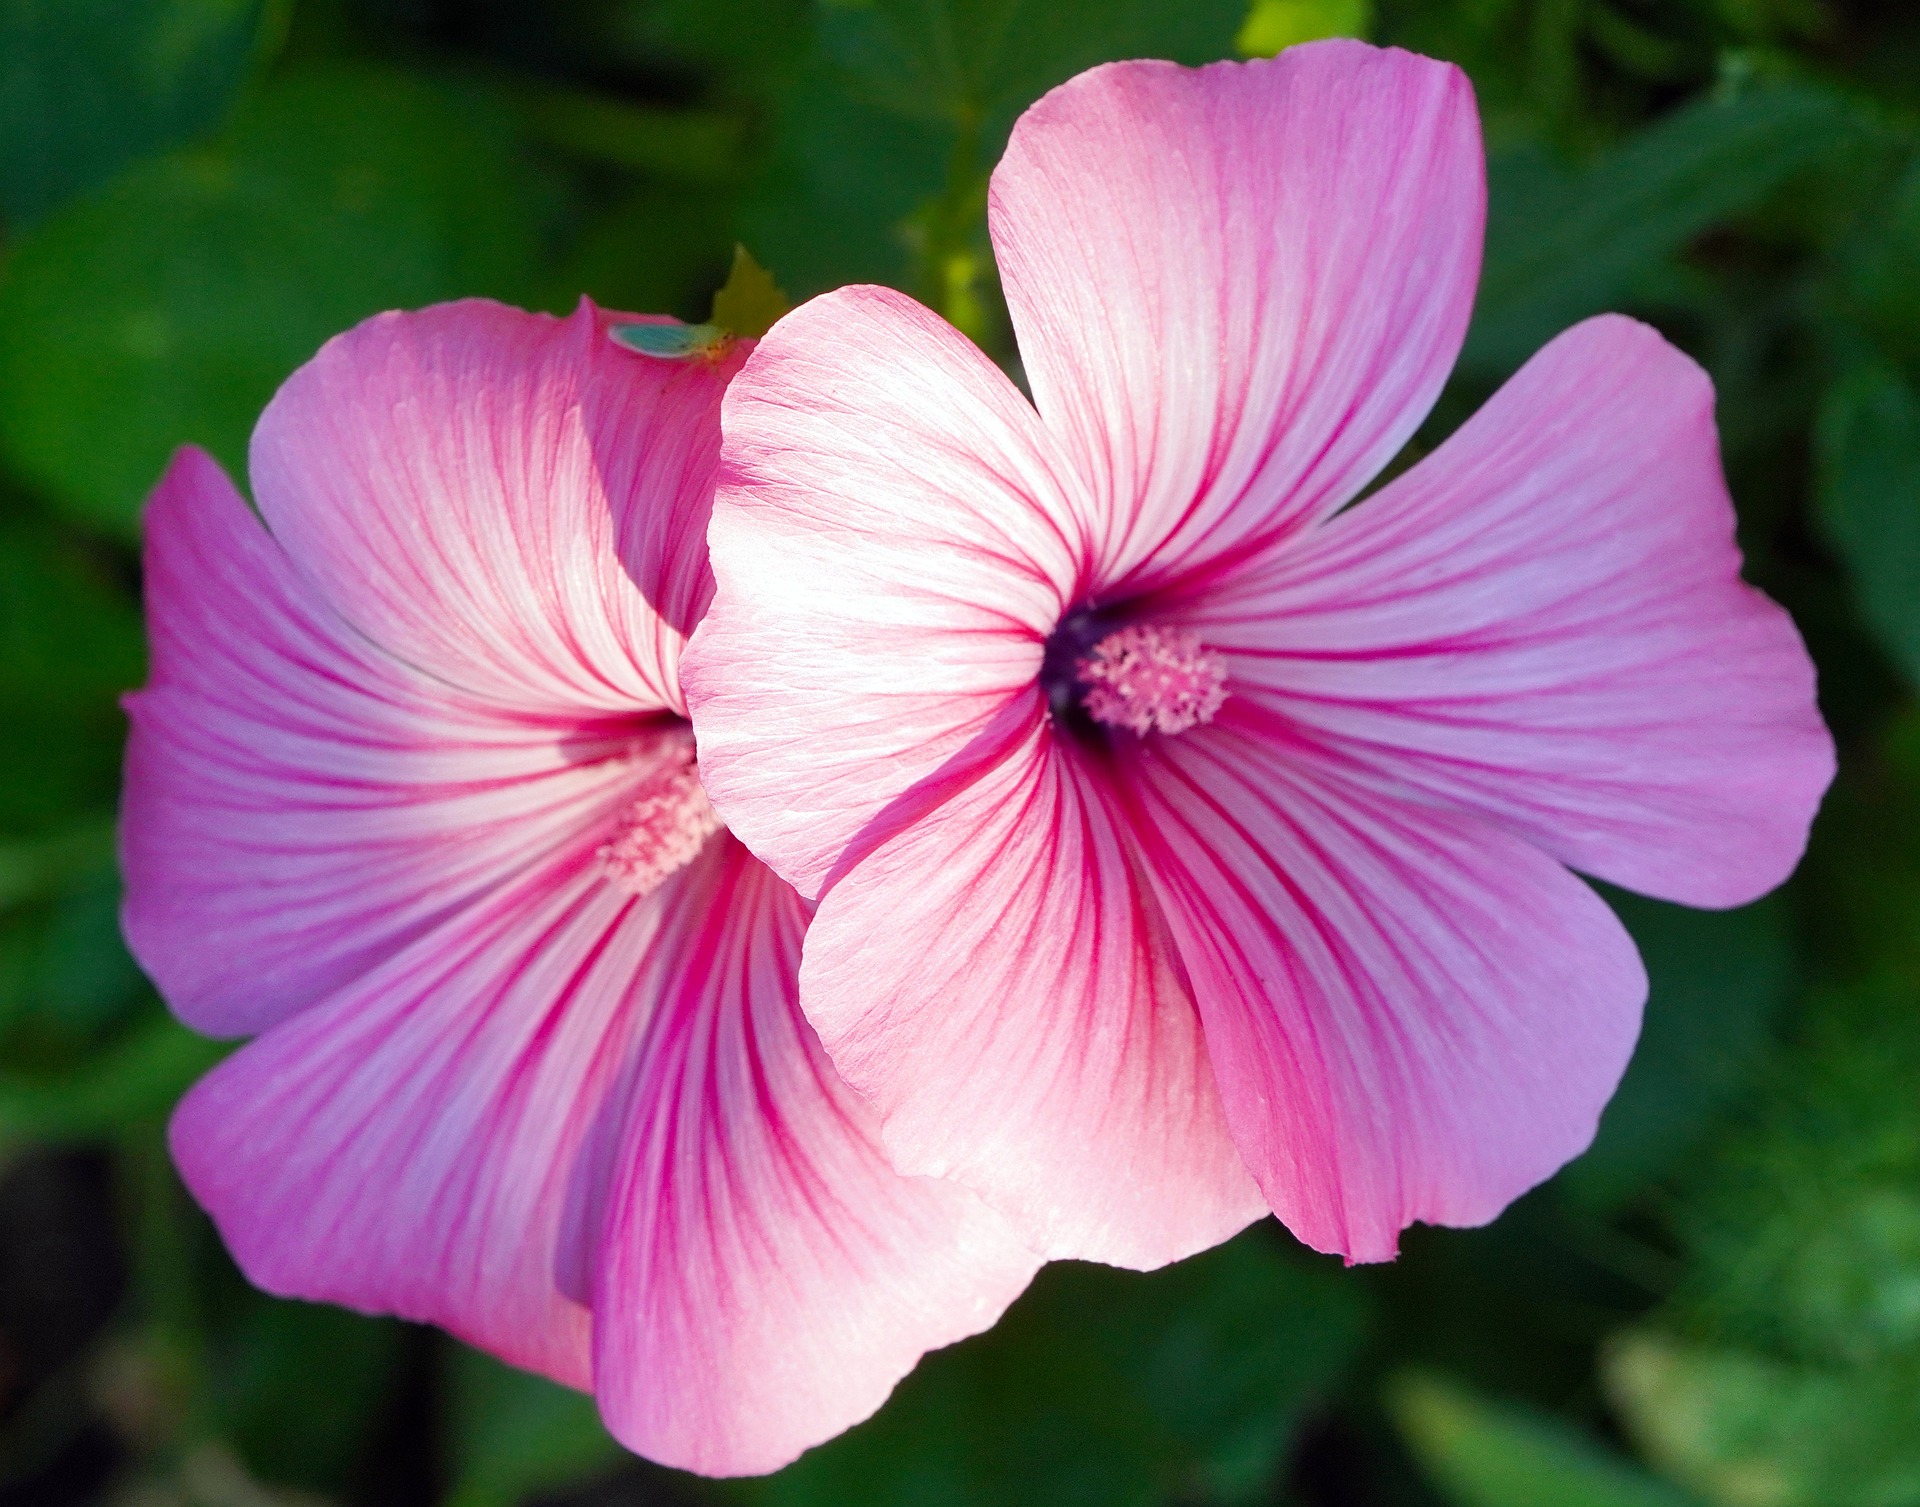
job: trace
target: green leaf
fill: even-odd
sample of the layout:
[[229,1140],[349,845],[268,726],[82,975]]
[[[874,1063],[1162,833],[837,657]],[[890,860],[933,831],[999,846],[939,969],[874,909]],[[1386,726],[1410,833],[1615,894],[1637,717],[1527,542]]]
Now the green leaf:
[[912,279],[908,223],[917,207],[939,195],[953,145],[952,134],[939,123],[891,112],[851,93],[844,76],[815,59],[782,95],[770,152],[748,187],[741,204],[741,236],[781,272],[783,285],[802,298],[850,282],[876,282],[904,288]]
[[1920,1095],[1920,981],[1890,971],[1846,986],[1823,988],[1807,1004],[1796,1049],[1778,1061],[1761,1108],[1727,1141],[1675,1217],[1690,1256],[1690,1277],[1678,1310],[1690,1322],[1730,1341],[1823,1365],[1866,1366],[1903,1359],[1920,1365]]
[[1739,35],[1754,39],[1774,39],[1792,36],[1816,38],[1832,30],[1833,19],[1825,0],[1717,0],[1714,8],[1720,18]]
[[1245,0],[1197,0],[1174,6],[1159,0],[876,0],[821,7],[818,50],[783,94],[772,150],[749,188],[742,215],[743,235],[801,296],[850,281],[877,281],[904,287],[946,308],[954,291],[959,313],[981,298],[972,283],[988,263],[984,231],[986,176],[1017,113],[1050,87],[1101,61],[1132,57],[1166,57],[1195,64],[1230,55]]
[[1611,891],[1607,896],[1632,934],[1648,970],[1651,988],[1639,1044],[1621,1085],[1604,1113],[1594,1146],[1560,1175],[1559,1186],[1589,1208],[1613,1207],[1696,1152],[1704,1132],[1742,1089],[1763,1057],[1774,1023],[1798,981],[1785,906],[1775,898],[1733,912],[1698,911]]
[[1646,80],[1671,83],[1686,79],[1694,63],[1692,50],[1679,41],[1639,23],[1627,13],[1599,0],[1594,0],[1585,10],[1588,40],[1622,68]]
[[1920,369],[1920,278],[1914,274],[1920,263],[1920,151],[1915,152],[1901,181],[1873,219],[1870,231],[1857,238],[1843,259],[1842,284],[1851,309],[1882,346],[1915,369]]
[[1894,659],[1914,682],[1920,685],[1920,393],[1889,365],[1873,363],[1858,367],[1833,386],[1823,402],[1816,433],[1821,519],[1853,576],[1860,611]]
[[639,185],[588,221],[561,262],[545,279],[545,290],[535,305],[557,312],[569,312],[584,292],[604,309],[696,319],[704,317],[711,289],[724,274],[732,238],[733,203],[727,195],[696,187],[647,183]]
[[0,843],[0,909],[58,893],[74,881],[112,874],[114,861],[114,827],[110,821],[102,820],[83,824],[41,840]]
[[1017,112],[1054,85],[1099,62],[1128,57],[1161,57],[1196,64],[1229,55],[1245,13],[1245,0],[1192,0],[1176,6],[1157,0],[872,0],[861,4],[831,4],[823,8],[821,23],[825,53],[870,101],[902,115],[940,121],[954,128],[988,127],[987,149],[994,152]]
[[573,1483],[603,1470],[622,1457],[620,1450],[601,1425],[592,1398],[540,1377],[505,1365],[479,1352],[461,1347],[454,1353],[452,1415],[455,1476],[447,1507],[514,1507],[529,1495]]
[[1796,175],[1856,145],[1862,128],[1841,97],[1813,86],[1780,84],[1757,88],[1732,100],[1700,100],[1635,134],[1583,172],[1569,174],[1531,147],[1507,152],[1490,161],[1487,246],[1476,312],[1462,361],[1496,377],[1513,369],[1564,327],[1623,302],[1635,277],[1678,251],[1705,230],[1758,205]]
[[273,1483],[329,1492],[343,1491],[370,1444],[394,1385],[402,1331],[398,1324],[334,1307],[249,1294],[244,1320],[222,1354],[215,1378],[219,1421],[255,1475]]
[[1801,1507],[1856,1507],[1920,1500],[1920,1094],[1920,861],[1920,719],[1909,713],[1877,747],[1860,747],[1822,822],[1803,883],[1820,901],[1824,981],[1800,1005],[1791,1042],[1774,1056],[1750,1111],[1730,1128],[1714,1156],[1697,1168],[1670,1219],[1686,1260],[1661,1327],[1630,1334],[1615,1347],[1605,1372],[1617,1404],[1650,1456],[1716,1502]]
[[1864,740],[1825,801],[1802,872],[1802,904],[1824,972],[1850,987],[1898,988],[1902,980],[1920,986],[1920,707],[1910,703],[1874,739]]
[[210,130],[222,120],[254,60],[279,30],[284,6],[259,0],[0,0],[0,219],[18,229],[105,181],[135,157],[162,150]]
[[130,1127],[165,1115],[189,1085],[230,1050],[230,1044],[205,1040],[167,1016],[155,1016],[148,1024],[124,1036],[68,1074],[47,1080],[10,1073],[0,1076],[0,1146],[20,1139],[47,1140],[107,1139]]
[[757,85],[787,69],[804,54],[810,41],[817,0],[648,0],[645,4],[610,7],[605,13],[610,19],[604,44],[632,47],[634,56],[657,67],[663,56],[676,62],[697,64],[722,75],[736,88],[743,80]]
[[144,977],[123,941],[120,923],[122,892],[117,874],[110,869],[74,886],[59,898],[45,933],[37,979],[40,1011],[56,1017],[68,1030],[91,1033],[125,1018],[145,996]]
[[[143,677],[144,650],[140,621],[130,593],[112,578],[110,559],[67,540],[40,518],[0,516],[0,834],[57,833],[84,812],[99,812],[111,804],[118,786],[120,745],[124,723],[117,699]],[[6,895],[5,863],[0,861],[0,902]]]
[[1920,1368],[1908,1362],[1861,1372],[1799,1366],[1748,1352],[1678,1343],[1652,1331],[1626,1334],[1609,1349],[1605,1371],[1609,1392],[1640,1445],[1667,1473],[1723,1507],[1890,1507],[1920,1500]]
[[106,191],[45,223],[17,246],[0,282],[0,445],[15,467],[78,515],[130,534],[142,496],[175,446],[190,440],[207,446],[239,475],[253,421],[278,384],[326,338],[374,312],[468,294],[524,297],[540,243],[542,198],[485,96],[456,94],[398,73],[342,67],[295,75],[265,94],[218,144],[135,168]]
[[663,177],[704,182],[728,178],[740,171],[745,132],[743,120],[713,112],[657,109],[578,89],[522,87],[513,93],[531,136],[578,157]]
[[1426,1473],[1456,1507],[1685,1507],[1689,1498],[1560,1420],[1522,1408],[1490,1402],[1453,1383],[1428,1375],[1403,1375],[1391,1385],[1387,1401],[1404,1439]]
[[760,266],[742,245],[736,244],[728,280],[714,295],[710,317],[711,323],[736,335],[753,338],[761,336],[792,307],[791,302],[766,269]]
[[1309,41],[1332,37],[1367,37],[1373,25],[1373,0],[1254,0],[1236,37],[1235,48],[1244,57],[1271,57],[1290,46]]
[[1256,1500],[1269,1486],[1303,1412],[1337,1382],[1362,1340],[1366,1314],[1351,1278],[1278,1254],[1268,1227],[1189,1261],[1150,1276],[1072,1263],[1050,1265],[993,1331],[927,1358],[876,1418],[740,1494],[767,1507],[827,1507],[857,1501],[868,1507],[1033,1504],[1037,1507],[1144,1507],[1178,1493],[1191,1502]]

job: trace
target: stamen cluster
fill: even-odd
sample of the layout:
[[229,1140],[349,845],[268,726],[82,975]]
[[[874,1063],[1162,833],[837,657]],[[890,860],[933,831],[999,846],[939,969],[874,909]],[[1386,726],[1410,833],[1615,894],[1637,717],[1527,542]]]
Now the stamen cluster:
[[1210,721],[1225,701],[1226,663],[1188,630],[1150,625],[1131,625],[1104,636],[1075,667],[1084,690],[1082,705],[1095,721],[1143,735],[1151,731],[1173,734]]
[[724,827],[702,787],[691,747],[667,761],[645,784],[620,817],[609,840],[597,849],[594,858],[611,884],[637,897],[649,895],[660,883],[693,860],[707,840]]

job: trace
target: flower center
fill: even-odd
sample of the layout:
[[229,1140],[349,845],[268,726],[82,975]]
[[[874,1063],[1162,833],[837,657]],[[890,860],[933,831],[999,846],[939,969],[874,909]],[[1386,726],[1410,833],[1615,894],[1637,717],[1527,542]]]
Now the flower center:
[[1041,677],[1056,717],[1069,721],[1077,717],[1142,736],[1150,732],[1175,734],[1211,720],[1226,699],[1227,666],[1222,656],[1207,648],[1190,630],[1147,623],[1131,624],[1103,632],[1095,615],[1082,610],[1063,621],[1050,642]]
[[636,897],[645,896],[695,858],[708,839],[725,828],[701,786],[691,737],[675,740],[652,769],[618,819],[608,840],[597,849],[595,857],[603,875],[616,887]]

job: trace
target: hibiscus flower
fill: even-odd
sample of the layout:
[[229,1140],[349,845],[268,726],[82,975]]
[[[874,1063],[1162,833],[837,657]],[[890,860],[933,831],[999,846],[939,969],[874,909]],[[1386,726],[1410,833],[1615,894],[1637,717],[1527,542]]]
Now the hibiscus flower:
[[1740,905],[1788,876],[1834,764],[1807,657],[1787,614],[1742,582],[1705,374],[1647,326],[1595,318],[1556,338],[1432,454],[1362,498],[1430,411],[1463,342],[1478,272],[1485,206],[1482,144],[1469,84],[1451,65],[1333,41],[1247,64],[1115,63],[1061,85],[1022,116],[991,182],[990,228],[1032,402],[960,334],[910,299],[877,287],[844,288],[798,308],[765,336],[724,399],[722,472],[710,534],[719,595],[690,647],[685,674],[707,787],[733,831],[818,906],[801,965],[800,1003],[844,1077],[876,1107],[896,1167],[962,1179],[1015,1219],[1042,1251],[1147,1267],[1217,1241],[1268,1207],[1315,1249],[1384,1260],[1409,1222],[1478,1225],[1585,1147],[1635,1042],[1647,981],[1632,943],[1606,904],[1569,870],[1694,906]]
[[678,678],[679,655],[712,590],[704,546],[723,388],[748,347],[665,362],[620,349],[589,305],[564,322],[477,301],[376,318],[330,343],[279,392],[256,428],[250,460],[259,518],[205,453],[181,451],[145,515],[152,678],[132,699],[123,832],[127,932],[135,951],[184,1022],[211,1035],[259,1035],[192,1089],[171,1126],[175,1160],[249,1278],[270,1291],[434,1322],[514,1363],[595,1392],[613,1434],[654,1459],[713,1474],[767,1470],[872,1412],[923,1351],[991,1325],[1037,1264],[1004,1221],[957,1184],[896,1176],[877,1149],[869,1110],[836,1078],[796,1005],[796,972],[810,907],[725,832],[702,792]]

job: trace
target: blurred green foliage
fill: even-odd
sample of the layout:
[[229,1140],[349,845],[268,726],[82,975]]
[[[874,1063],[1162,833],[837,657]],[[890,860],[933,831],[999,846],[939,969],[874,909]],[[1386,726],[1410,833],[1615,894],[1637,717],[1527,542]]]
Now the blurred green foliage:
[[1277,1251],[1262,1230],[1152,1277],[1066,1262],[1046,1268],[1003,1323],[984,1337],[926,1360],[876,1420],[809,1454],[788,1470],[740,1494],[756,1507],[825,1507],[852,1502],[891,1507],[987,1502],[1019,1507],[1145,1507],[1172,1499],[1232,1503],[1262,1500],[1301,1416],[1339,1379],[1364,1332],[1367,1308],[1361,1291]]
[[1462,1507],[1697,1507],[1697,1500],[1629,1464],[1565,1422],[1532,1410],[1492,1403],[1453,1383],[1416,1373],[1394,1378],[1386,1390],[1390,1406],[1411,1448],[1435,1481]]
[[138,499],[183,435],[204,444],[241,475],[252,421],[288,371],[331,335],[376,311],[476,293],[524,301],[532,293],[543,228],[539,182],[492,91],[357,62],[291,70],[260,87],[218,139],[139,165],[30,233],[13,249],[0,295],[0,442],[19,474],[76,515],[133,536]]
[[111,0],[7,0],[0,8],[0,216],[11,227],[25,226],[77,195],[98,187],[125,165],[214,129],[263,53],[271,49],[285,20],[281,7],[258,0],[185,0],[127,5]]
[[[0,1504],[740,1503],[748,1507],[1283,1503],[1306,1507],[1884,1507],[1920,1504],[1920,507],[1920,9],[1897,0],[460,0],[0,0]],[[270,1298],[246,1288],[170,1174],[161,1137],[170,1104],[222,1051],[172,1023],[118,941],[111,830],[125,691],[143,675],[135,550],[140,502],[174,444],[197,440],[241,474],[251,421],[281,379],[330,335],[376,309],[479,294],[562,311],[578,299],[702,320],[740,242],[795,297],[853,280],[889,281],[928,301],[1012,365],[984,221],[985,179],[1020,108],[1089,63],[1143,53],[1197,62],[1355,31],[1461,62],[1478,90],[1490,146],[1490,232],[1480,299],[1462,369],[1412,449],[1428,448],[1559,327],[1605,307],[1652,319],[1711,372],[1751,577],[1791,607],[1815,651],[1843,770],[1800,877],[1761,906],[1714,916],[1610,894],[1645,953],[1654,985],[1642,1045],[1591,1153],[1484,1232],[1414,1232],[1394,1267],[1339,1271],[1268,1226],[1164,1274],[1053,1267],[995,1331],[930,1358],[877,1417],[765,1482],[704,1484],[626,1460],[581,1397],[408,1326]],[[767,290],[713,317],[745,329],[776,306]]]

